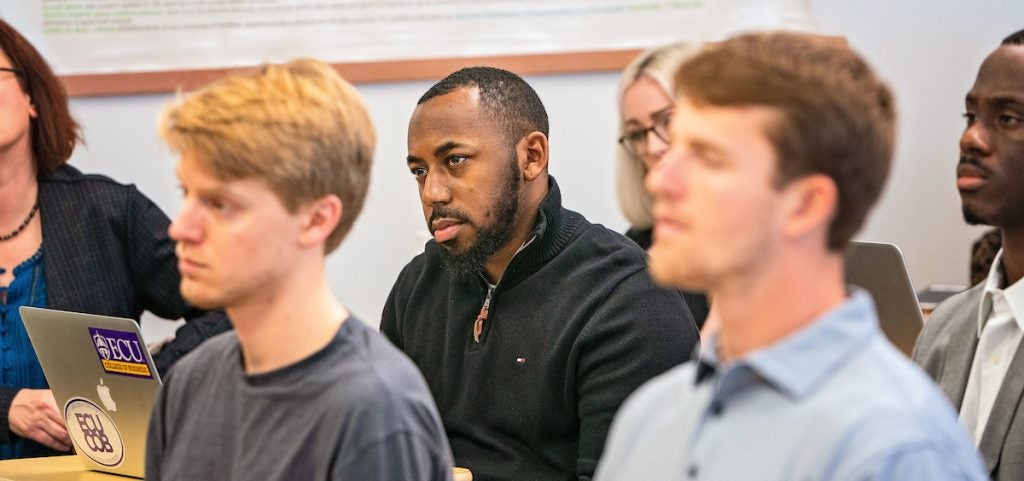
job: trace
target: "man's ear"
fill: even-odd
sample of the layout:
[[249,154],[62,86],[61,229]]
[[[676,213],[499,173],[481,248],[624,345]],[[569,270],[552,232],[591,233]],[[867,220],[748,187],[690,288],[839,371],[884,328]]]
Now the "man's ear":
[[793,239],[801,238],[811,235],[821,235],[826,239],[838,206],[838,189],[833,179],[825,174],[813,174],[790,181],[783,189],[784,193],[782,210],[783,216],[783,234],[786,238]]
[[536,179],[543,173],[547,172],[548,158],[548,140],[546,135],[538,131],[533,131],[520,140],[516,149],[525,181],[532,181]]
[[301,246],[308,247],[326,244],[327,239],[341,220],[343,213],[343,203],[336,194],[329,194],[313,201],[301,209],[303,219],[299,240]]

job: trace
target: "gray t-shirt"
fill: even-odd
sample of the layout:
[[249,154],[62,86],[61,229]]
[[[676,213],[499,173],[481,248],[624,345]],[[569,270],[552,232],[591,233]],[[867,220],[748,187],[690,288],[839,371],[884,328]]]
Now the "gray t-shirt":
[[351,316],[325,348],[303,360],[273,372],[246,376],[237,335],[232,331],[209,340],[173,368],[154,405],[147,441],[146,480],[296,480],[451,480],[452,464],[448,443],[428,388],[414,365],[378,333]]

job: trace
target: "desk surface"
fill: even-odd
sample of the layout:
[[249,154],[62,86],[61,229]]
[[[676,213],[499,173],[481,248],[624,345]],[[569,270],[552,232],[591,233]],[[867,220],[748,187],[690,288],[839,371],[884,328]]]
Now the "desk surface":
[[83,463],[74,455],[0,461],[0,481],[103,481],[116,480],[123,481],[130,478],[96,472],[86,469]]
[[[101,473],[88,470],[75,455],[40,458],[0,461],[0,481],[109,481],[114,480],[123,481],[133,479],[120,476]],[[469,471],[463,468],[454,468],[454,481],[472,481],[472,475]]]

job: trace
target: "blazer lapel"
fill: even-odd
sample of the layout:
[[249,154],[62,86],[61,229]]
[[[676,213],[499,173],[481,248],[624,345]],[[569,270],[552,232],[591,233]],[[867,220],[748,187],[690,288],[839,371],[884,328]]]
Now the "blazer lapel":
[[979,445],[979,449],[984,459],[989,473],[993,472],[999,460],[1011,424],[1018,409],[1024,389],[1024,377],[1021,373],[1024,368],[1024,349],[1019,345],[996,397]]
[[957,319],[967,318],[967,322],[957,322],[951,332],[948,341],[947,359],[939,383],[958,412],[962,403],[975,352],[978,342],[978,331],[977,314],[983,290],[981,284],[972,289],[972,291],[957,308],[956,312],[951,314]]

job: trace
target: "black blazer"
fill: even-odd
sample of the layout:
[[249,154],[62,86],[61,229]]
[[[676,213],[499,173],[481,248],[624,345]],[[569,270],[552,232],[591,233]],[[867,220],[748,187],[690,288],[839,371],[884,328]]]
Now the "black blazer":
[[[75,168],[65,165],[39,183],[39,199],[48,308],[138,319],[145,310],[167,319],[185,318],[188,322],[177,330],[175,339],[163,347],[153,358],[158,370],[163,375],[174,362],[208,338],[231,328],[223,311],[204,312],[189,306],[180,295],[179,286],[180,280],[173,242],[168,236],[169,219],[156,205],[133,186],[120,184],[104,176],[83,174]],[[14,396],[20,387],[0,387],[0,442],[9,442],[11,437],[7,417]]]

